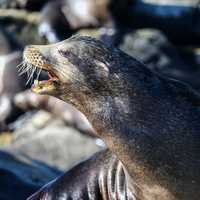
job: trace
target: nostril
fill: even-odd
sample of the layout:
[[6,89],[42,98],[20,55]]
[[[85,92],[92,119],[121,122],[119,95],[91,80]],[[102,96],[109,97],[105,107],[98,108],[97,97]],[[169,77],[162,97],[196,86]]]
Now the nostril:
[[24,51],[24,60],[34,65],[38,65],[39,63],[42,64],[41,60],[45,60],[44,59],[40,52],[33,46],[27,46]]

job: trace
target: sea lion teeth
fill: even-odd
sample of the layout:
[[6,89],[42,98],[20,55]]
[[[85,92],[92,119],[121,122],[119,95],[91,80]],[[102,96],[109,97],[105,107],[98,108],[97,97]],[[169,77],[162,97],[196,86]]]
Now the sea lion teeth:
[[34,80],[34,85],[38,85],[39,83],[39,81],[38,80]]

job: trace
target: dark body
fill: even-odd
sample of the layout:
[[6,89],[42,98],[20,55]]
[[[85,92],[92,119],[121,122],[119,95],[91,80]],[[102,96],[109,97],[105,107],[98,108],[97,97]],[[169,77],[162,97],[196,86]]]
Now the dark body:
[[[160,77],[152,72],[139,62],[133,58],[116,49],[111,49],[99,41],[88,37],[74,37],[56,44],[45,46],[29,46],[24,53],[25,61],[39,68],[49,71],[54,77],[48,81],[41,82],[33,86],[32,90],[40,94],[50,94],[72,104],[86,115],[96,132],[97,136],[104,140],[109,149],[106,154],[101,153],[79,165],[52,183],[43,188],[39,193],[29,199],[132,199],[153,200],[157,199],[168,200],[198,200],[200,196],[199,188],[200,180],[200,127],[199,96],[184,84]],[[103,179],[103,187],[100,182],[102,173],[111,175]],[[36,54],[36,58],[31,57]]]

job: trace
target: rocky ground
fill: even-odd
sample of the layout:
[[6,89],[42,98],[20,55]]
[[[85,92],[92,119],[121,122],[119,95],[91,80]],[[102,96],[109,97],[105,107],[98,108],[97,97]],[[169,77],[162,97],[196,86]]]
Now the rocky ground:
[[[24,125],[17,125],[21,127],[16,129],[14,133],[2,133],[0,136],[0,174],[1,178],[0,183],[0,199],[12,199],[12,192],[16,190],[17,191],[18,199],[24,199],[40,187],[58,176],[79,162],[101,149],[101,146],[96,145],[95,140],[88,136],[81,133],[75,128],[68,126],[61,120],[54,117],[49,113],[45,111],[35,111],[37,112],[27,114],[26,119],[21,119],[16,123],[21,123]],[[16,181],[16,186],[13,182],[12,176],[14,176],[14,180]],[[22,188],[21,190],[17,190],[18,187]],[[19,178],[21,182],[17,182]]]

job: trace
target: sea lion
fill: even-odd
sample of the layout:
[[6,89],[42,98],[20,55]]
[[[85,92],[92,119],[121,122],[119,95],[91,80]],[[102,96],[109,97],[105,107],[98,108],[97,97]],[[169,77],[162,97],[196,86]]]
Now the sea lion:
[[62,11],[62,2],[60,1],[49,1],[44,7],[41,12],[41,17],[38,28],[39,35],[47,39],[49,43],[54,43],[64,39],[65,38],[69,37],[72,33],[72,31],[68,22],[63,12]]
[[82,163],[61,177],[47,185],[29,199],[33,200],[41,199],[132,199],[153,200],[157,199],[168,200],[198,200],[200,196],[199,188],[200,182],[200,134],[200,113],[199,109],[200,101],[199,95],[182,83],[161,77],[150,70],[143,64],[119,50],[110,47],[99,41],[89,37],[75,36],[67,40],[52,45],[28,46],[24,52],[24,59],[28,66],[36,67],[48,72],[50,80],[35,82],[31,90],[39,94],[49,94],[73,105],[86,116],[100,138],[107,144],[109,150],[101,152],[89,160]]
[[50,1],[46,4],[42,10],[41,20],[39,26],[39,34],[47,39],[50,43],[54,43],[69,37],[75,32],[81,28],[86,27],[97,27],[101,24],[108,20],[108,0],[95,1],[91,0],[61,0],[57,1]]
[[13,9],[21,9],[32,10],[30,11],[35,10],[33,11],[37,10],[40,10],[41,8],[48,0],[42,0],[44,1],[36,0],[8,0],[4,1],[5,0],[1,1],[0,2],[0,8]]
[[13,98],[16,93],[23,90],[24,88],[24,82],[23,78],[26,78],[24,77],[19,77],[18,74],[16,67],[21,62],[22,58],[22,48],[12,35],[10,35],[7,31],[2,28],[4,27],[0,27],[1,28],[0,35],[0,124],[2,124],[6,125],[5,121],[11,121],[20,114],[19,110],[13,105]]
[[133,0],[100,0],[96,1],[92,0],[60,0],[56,1],[50,1],[46,4],[42,10],[41,15],[41,19],[39,25],[39,31],[40,35],[46,38],[49,43],[54,43],[62,40],[70,36],[78,30],[82,28],[107,27],[116,29],[117,30],[119,29],[117,25],[118,23],[122,23],[122,20],[125,24],[126,18],[127,10],[129,6]]
[[188,84],[195,89],[199,91],[200,87],[200,82],[199,78],[200,74],[199,63],[195,61],[194,54],[190,53],[183,49],[177,48],[169,41],[163,33],[155,29],[142,29],[128,33],[124,36],[123,40],[119,46],[120,49],[128,54],[133,57],[138,58],[147,65],[147,67],[156,72],[168,77],[179,80]]
[[200,2],[197,0],[176,0],[178,1],[170,0],[166,1],[160,0],[159,1],[155,0],[140,0],[135,2],[135,4],[129,8],[129,26],[131,26],[135,29],[146,28],[153,28],[158,29],[163,31],[172,42],[178,45],[195,45],[193,46],[199,45],[200,37],[200,31],[199,27],[200,23],[200,15],[199,8]]

